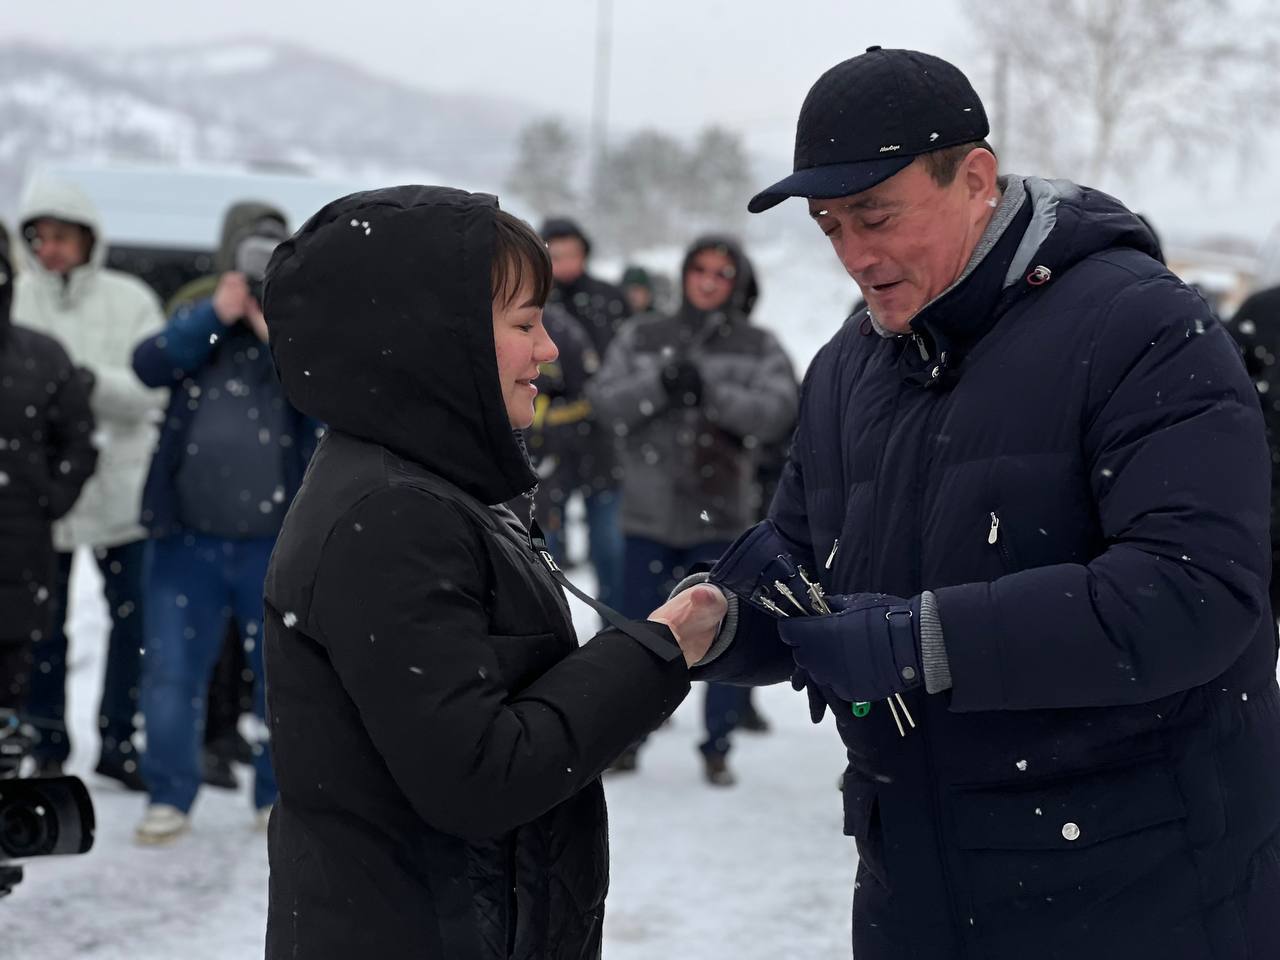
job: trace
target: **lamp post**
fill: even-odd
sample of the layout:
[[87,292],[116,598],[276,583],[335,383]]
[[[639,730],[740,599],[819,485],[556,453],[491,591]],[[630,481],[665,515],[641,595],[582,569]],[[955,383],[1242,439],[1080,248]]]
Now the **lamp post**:
[[591,204],[593,208],[598,204],[596,183],[602,169],[607,151],[607,130],[611,74],[612,0],[597,0],[597,23],[594,78],[591,117],[591,142],[589,154],[591,167],[589,174],[591,185]]

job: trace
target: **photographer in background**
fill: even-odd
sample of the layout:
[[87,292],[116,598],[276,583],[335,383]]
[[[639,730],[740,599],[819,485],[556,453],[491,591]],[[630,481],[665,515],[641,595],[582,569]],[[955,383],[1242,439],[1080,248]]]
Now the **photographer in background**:
[[32,645],[52,632],[55,558],[51,525],[70,510],[94,469],[98,455],[90,440],[95,424],[89,404],[92,376],[75,368],[61,345],[53,338],[10,323],[14,278],[7,236],[0,227],[0,435],[5,441],[0,447],[0,612],[0,709],[21,712],[26,706],[31,673]]
[[[316,440],[316,428],[285,401],[266,343],[267,329],[259,299],[264,268],[285,232],[279,222],[261,218],[237,236],[233,268],[220,277],[212,297],[178,309],[163,332],[142,342],[134,353],[134,370],[149,386],[171,386],[172,398],[145,490],[142,514],[154,537],[152,570],[146,587],[148,618],[141,701],[148,740],[142,769],[151,801],[136,834],[140,843],[163,843],[183,832],[201,782],[200,755],[206,716],[206,691],[223,647],[229,615],[234,617],[254,679],[254,710],[264,717],[262,650],[263,581],[280,523],[297,488]],[[268,749],[262,742],[254,745],[255,784],[253,802],[262,828],[277,792]]]
[[[210,683],[204,745],[201,762],[203,784],[235,791],[239,784],[233,763],[252,765],[252,749],[238,730],[239,717],[253,711],[252,679],[249,672],[242,639],[231,617],[220,656]],[[213,261],[214,272],[191,281],[176,291],[166,304],[166,316],[172,316],[180,309],[193,306],[212,297],[223,275],[236,269],[237,244],[247,235],[260,234],[270,237],[288,235],[288,219],[280,208],[262,201],[242,200],[231,204],[225,212]]]

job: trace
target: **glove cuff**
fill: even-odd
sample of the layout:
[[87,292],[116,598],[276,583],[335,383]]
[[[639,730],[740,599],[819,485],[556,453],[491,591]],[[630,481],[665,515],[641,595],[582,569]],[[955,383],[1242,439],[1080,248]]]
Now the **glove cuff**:
[[936,597],[931,591],[924,591],[920,597],[919,633],[921,662],[924,673],[926,692],[930,694],[939,693],[952,687],[952,677]]
[[[739,600],[735,593],[717,584],[712,583],[726,599],[727,609],[718,632],[707,652],[697,663],[691,665],[691,669],[708,665],[725,652],[731,645],[734,640],[739,619]],[[704,571],[688,575],[672,589],[669,599],[695,585],[706,583],[710,580],[710,571]]]

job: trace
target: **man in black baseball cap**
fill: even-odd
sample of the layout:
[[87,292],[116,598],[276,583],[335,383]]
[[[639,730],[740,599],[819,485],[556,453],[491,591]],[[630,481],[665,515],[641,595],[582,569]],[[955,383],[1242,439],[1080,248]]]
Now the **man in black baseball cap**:
[[[985,140],[990,128],[981,102],[961,70],[936,57],[914,51],[873,48],[830,69],[814,84],[803,104],[797,126],[794,173],[756,195],[747,206],[751,212],[762,212],[792,196],[809,198],[811,212],[862,291],[875,321],[894,333],[905,333],[913,315],[956,280],[996,211],[998,192],[995,152]],[[882,228],[891,225],[892,239]],[[873,246],[860,242],[875,237]]]
[[790,197],[837,198],[867,190],[911,165],[916,157],[954,146],[982,141],[989,133],[989,123],[981,102],[961,70],[935,56],[906,50],[886,50],[874,45],[866,53],[831,68],[814,84],[801,109],[797,127],[793,173],[753,197],[747,208],[757,214]]
[[1202,300],[1161,265],[1151,231],[1115,198],[1068,182],[999,174],[981,102],[959,69],[925,53],[873,48],[822,75],[799,113],[794,172],[750,201],[754,212],[799,195],[868,301],[816,356],[808,372],[791,453],[766,520],[710,571],[734,607],[697,678],[749,684],[793,680],[807,688],[815,719],[830,707],[851,761],[844,780],[844,825],[860,851],[852,925],[857,960],[1059,957],[1280,958],[1280,693],[1276,681],[1276,628],[1269,602],[1269,456],[1255,391],[1228,337]]

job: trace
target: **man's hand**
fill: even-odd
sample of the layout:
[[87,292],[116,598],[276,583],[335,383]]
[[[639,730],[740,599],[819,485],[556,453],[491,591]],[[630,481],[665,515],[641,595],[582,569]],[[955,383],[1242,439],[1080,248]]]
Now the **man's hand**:
[[247,300],[247,308],[245,312],[245,318],[253,332],[261,342],[267,343],[269,334],[266,321],[262,309],[257,300],[250,296]]
[[213,308],[220,322],[225,326],[232,326],[240,319],[246,316],[252,299],[249,294],[248,285],[243,274],[233,271],[229,271],[220,277],[212,299]]
[[693,666],[705,656],[716,636],[727,609],[727,601],[718,588],[705,584],[699,584],[677,594],[652,613],[647,620],[664,624],[670,628],[683,652],[687,666]]
[[793,617],[779,621],[779,636],[792,648],[796,665],[815,681],[848,702],[883,700],[921,684],[924,680],[920,654],[919,629],[920,599],[906,600],[881,594],[858,594],[827,597],[834,614],[822,616]]

